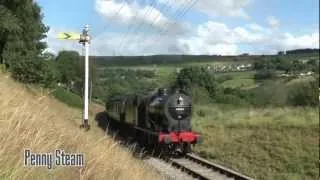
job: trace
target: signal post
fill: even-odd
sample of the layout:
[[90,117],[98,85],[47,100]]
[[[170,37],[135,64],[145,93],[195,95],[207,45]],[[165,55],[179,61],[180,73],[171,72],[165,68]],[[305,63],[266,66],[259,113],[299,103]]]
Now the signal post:
[[88,130],[90,129],[88,112],[88,108],[89,82],[89,46],[91,38],[90,39],[89,32],[89,25],[86,25],[82,32],[82,34],[71,32],[67,32],[59,33],[57,38],[59,39],[68,40],[79,40],[79,43],[83,45],[85,48],[85,75],[84,86],[83,105],[83,122],[81,126],[80,127],[85,129]]
[[83,45],[85,48],[85,74],[84,87],[83,106],[83,123],[80,127],[85,129],[88,130],[90,129],[89,121],[88,108],[89,87],[89,51],[90,37],[88,33],[89,31],[89,27],[87,24],[81,33],[79,43]]

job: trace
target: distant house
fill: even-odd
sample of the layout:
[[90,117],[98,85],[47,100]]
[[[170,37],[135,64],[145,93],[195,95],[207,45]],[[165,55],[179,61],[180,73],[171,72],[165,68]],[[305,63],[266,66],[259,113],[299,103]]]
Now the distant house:
[[311,75],[315,73],[310,71],[306,73],[308,74],[306,75]]
[[299,61],[305,64],[310,60],[308,59],[299,59]]
[[315,73],[312,72],[311,71],[304,73],[300,73],[299,76],[309,76]]
[[252,66],[252,64],[243,64],[238,66],[235,68],[238,70],[240,70],[244,71],[250,69]]
[[288,74],[281,74],[280,77],[290,77],[290,75]]

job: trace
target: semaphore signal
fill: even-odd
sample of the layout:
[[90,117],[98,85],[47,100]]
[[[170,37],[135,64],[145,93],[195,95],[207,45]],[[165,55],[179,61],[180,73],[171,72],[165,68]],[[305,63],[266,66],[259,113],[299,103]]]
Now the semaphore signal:
[[83,34],[71,32],[65,32],[59,33],[57,38],[59,39],[66,40],[79,40],[79,43],[83,45],[85,48],[85,76],[84,85],[83,106],[83,122],[81,126],[80,127],[85,129],[88,130],[90,129],[88,111],[88,106],[89,86],[89,46],[91,39],[89,35],[89,25],[86,25],[83,30],[82,33]]
[[83,119],[83,123],[80,127],[84,128],[87,130],[91,129],[90,128],[89,123],[88,110],[88,106],[89,88],[89,51],[90,37],[88,33],[89,31],[89,25],[86,25],[81,34],[80,37],[79,43],[83,44],[83,45],[85,48],[85,74],[84,93],[84,100]]

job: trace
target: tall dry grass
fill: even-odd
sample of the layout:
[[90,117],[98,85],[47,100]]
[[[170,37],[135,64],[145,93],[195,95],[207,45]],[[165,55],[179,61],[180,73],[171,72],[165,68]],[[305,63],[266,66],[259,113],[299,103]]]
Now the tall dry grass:
[[[124,150],[114,141],[109,136],[105,136],[103,131],[94,126],[90,132],[80,131],[79,126],[81,119],[81,111],[79,110],[70,108],[63,104],[43,94],[31,93],[22,85],[14,82],[6,75],[0,74],[0,179],[138,179],[159,179],[160,177],[139,161],[133,158],[128,151]],[[34,152],[39,152],[43,153],[52,152],[56,149],[63,149],[67,152],[78,152],[85,153],[85,167],[59,167],[49,170],[45,167],[34,168],[24,167],[23,160],[23,152],[25,148],[29,148]]]

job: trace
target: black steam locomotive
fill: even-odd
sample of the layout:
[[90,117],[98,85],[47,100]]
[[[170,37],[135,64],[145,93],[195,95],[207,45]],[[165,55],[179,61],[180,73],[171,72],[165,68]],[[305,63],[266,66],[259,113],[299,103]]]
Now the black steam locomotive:
[[191,151],[191,145],[201,142],[201,138],[198,133],[192,132],[191,123],[192,105],[192,101],[190,97],[187,93],[180,89],[178,90],[171,90],[168,93],[166,89],[160,88],[157,92],[153,92],[145,96],[126,96],[116,97],[108,101],[106,105],[106,110],[109,116],[110,117],[119,123],[130,127],[135,138],[141,143],[147,146],[158,147],[168,153],[173,153],[178,152],[183,153],[187,153]]

